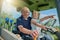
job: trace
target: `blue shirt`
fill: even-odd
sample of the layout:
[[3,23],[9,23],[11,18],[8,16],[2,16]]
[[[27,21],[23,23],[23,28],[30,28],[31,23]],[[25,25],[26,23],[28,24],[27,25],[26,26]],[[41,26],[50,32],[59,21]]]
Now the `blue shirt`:
[[[18,32],[19,30],[18,26],[21,25],[25,28],[29,29],[30,31],[32,29],[31,24],[31,19],[33,18],[29,17],[28,18],[26,21],[23,17],[24,16],[22,16],[18,18],[17,21],[17,26]],[[23,35],[27,35],[21,32],[20,33],[21,37]]]

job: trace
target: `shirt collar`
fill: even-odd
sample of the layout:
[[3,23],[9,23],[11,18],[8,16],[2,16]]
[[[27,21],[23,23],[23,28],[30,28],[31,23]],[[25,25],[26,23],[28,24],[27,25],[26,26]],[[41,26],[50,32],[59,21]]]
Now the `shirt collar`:
[[[23,16],[21,14],[21,18],[24,20],[25,20]],[[29,16],[27,19],[28,21]]]

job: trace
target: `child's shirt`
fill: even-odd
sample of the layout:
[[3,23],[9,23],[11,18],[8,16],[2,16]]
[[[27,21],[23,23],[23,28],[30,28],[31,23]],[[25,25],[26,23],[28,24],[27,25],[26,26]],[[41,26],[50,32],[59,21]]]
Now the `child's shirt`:
[[[39,37],[37,38],[41,38],[45,36],[43,35],[45,34],[41,33],[41,28],[36,26],[37,25],[35,25],[31,23],[32,29],[33,30],[37,30],[39,34]],[[38,23],[40,23],[40,20],[38,19],[31,19],[34,20]]]

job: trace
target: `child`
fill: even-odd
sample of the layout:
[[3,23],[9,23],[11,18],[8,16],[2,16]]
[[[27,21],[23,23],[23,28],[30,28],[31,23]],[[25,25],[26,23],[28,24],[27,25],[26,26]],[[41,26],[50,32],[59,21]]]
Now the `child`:
[[[34,10],[32,14],[32,20],[34,20],[38,23],[40,23],[39,16],[41,15],[38,13],[39,12]],[[32,28],[32,30],[37,30],[39,34],[38,40],[39,39],[41,38],[44,37],[43,33],[41,33],[41,28],[39,27],[37,27],[33,24],[31,24]]]
[[[47,40],[52,40],[52,39],[47,33],[46,35],[41,32],[41,28],[39,27],[37,27],[33,24],[31,24],[32,28],[32,30],[37,30],[39,34],[38,39],[39,40],[42,38],[42,40],[46,40],[42,37],[45,37],[46,39]],[[39,19],[40,14],[39,13],[39,12],[34,10],[32,14],[32,20],[34,20],[38,23],[40,23],[40,20],[43,21],[49,18],[53,18],[53,16],[48,16],[41,19]]]

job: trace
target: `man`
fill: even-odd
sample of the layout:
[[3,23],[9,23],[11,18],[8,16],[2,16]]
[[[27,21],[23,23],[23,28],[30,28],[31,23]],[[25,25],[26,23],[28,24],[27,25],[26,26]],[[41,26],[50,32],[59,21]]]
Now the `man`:
[[[24,40],[32,40],[36,37],[37,39],[38,35],[38,32],[36,30],[32,31],[31,28],[32,30],[31,26],[31,22],[32,23],[37,26],[43,28],[41,29],[47,30],[45,26],[38,23],[34,20],[30,20],[33,18],[29,17],[30,10],[28,9],[30,8],[25,7],[23,9],[22,7],[21,14],[21,18],[20,16],[17,20],[17,28],[20,33],[20,35],[23,39]],[[32,39],[28,39],[30,36],[31,38]],[[52,16],[47,16],[50,17],[54,17]],[[31,37],[31,36],[32,36],[33,37]]]

